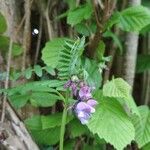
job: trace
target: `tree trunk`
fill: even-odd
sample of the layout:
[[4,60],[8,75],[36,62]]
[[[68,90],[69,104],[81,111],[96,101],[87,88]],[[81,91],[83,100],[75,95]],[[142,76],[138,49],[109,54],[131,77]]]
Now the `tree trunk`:
[[[124,60],[123,73],[123,77],[131,86],[132,88],[134,84],[135,73],[136,61],[137,56],[138,44],[138,40],[139,36],[138,33],[135,33],[131,32],[126,34],[125,45],[125,55]],[[141,0],[129,0],[129,5],[132,6],[139,5],[141,4]]]

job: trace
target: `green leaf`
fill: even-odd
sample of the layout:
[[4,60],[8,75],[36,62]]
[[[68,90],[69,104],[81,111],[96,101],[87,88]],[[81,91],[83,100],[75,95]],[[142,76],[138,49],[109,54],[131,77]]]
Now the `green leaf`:
[[46,66],[44,69],[50,74],[53,76],[57,75],[56,74],[55,70],[51,67],[50,66]]
[[73,10],[69,11],[67,19],[67,23],[71,25],[72,26],[76,25],[77,24],[82,22],[80,21],[86,20],[90,18],[92,14],[92,6],[91,5],[87,3],[87,4],[80,6],[80,7]]
[[150,143],[146,144],[146,145],[142,147],[142,150],[150,150]]
[[103,55],[104,57],[105,47],[105,43],[103,41],[99,41],[98,45],[96,49],[95,57],[96,57],[98,61],[102,61]]
[[101,74],[98,69],[98,65],[96,61],[88,59],[89,58],[85,58],[84,65],[83,63],[84,67],[84,70],[85,68],[84,73],[84,77],[87,82],[91,87],[95,87],[97,89],[99,88],[101,84],[102,78]]
[[139,148],[140,148],[149,143],[150,141],[150,111],[148,107],[149,106],[140,106],[138,107],[141,117],[142,118],[139,118],[135,116],[133,116],[133,123],[135,127],[135,139],[139,146]]
[[90,34],[90,33],[89,29],[85,23],[80,23],[75,26],[75,30],[80,34],[81,34],[85,36],[89,36]]
[[109,97],[114,97],[118,98],[116,97],[123,98],[129,98],[130,94],[131,87],[130,86],[130,85],[121,78],[117,78],[115,79],[110,80],[112,81],[108,81],[105,85],[104,83],[103,90],[103,95]]
[[126,111],[129,115],[130,116],[132,115],[130,114],[134,114],[138,117],[140,117],[140,112],[139,114],[138,108],[132,96],[127,97],[129,98],[117,98],[118,101],[121,102],[122,106],[124,107]]
[[64,150],[73,150],[75,145],[75,140],[73,139],[71,140],[67,140],[64,145]]
[[18,56],[22,54],[23,50],[23,49],[19,44],[13,43],[12,52],[13,57],[14,56]]
[[30,101],[33,106],[37,106],[46,107],[53,106],[57,101],[58,100],[62,99],[58,96],[54,94],[52,94],[45,92],[33,92],[30,97]]
[[42,130],[42,127],[41,116],[33,116],[25,120],[25,125],[31,130],[37,130],[35,131],[39,130]]
[[[47,116],[41,116],[42,125],[42,129],[47,129],[52,128],[57,126],[61,126],[62,118],[62,113],[57,113]],[[68,116],[67,119],[66,124],[71,121],[69,120],[72,120],[72,117]]]
[[59,87],[64,85],[66,82],[67,81],[53,80],[46,80],[42,81],[36,81],[27,83],[20,85],[17,86],[8,90],[7,89],[8,95],[12,95],[17,93],[21,93],[21,94],[33,91],[34,92],[41,92],[50,90],[48,91],[50,92],[54,92],[54,89],[51,88],[54,88]]
[[3,15],[0,13],[0,34],[4,33],[5,32],[7,28],[7,24],[5,19]]
[[89,132],[86,126],[82,125],[79,121],[80,120],[75,119],[73,120],[69,123],[70,129],[71,134],[70,132],[70,134],[73,138],[86,134],[90,133]]
[[104,139],[107,142],[111,144],[118,150],[122,150],[126,145],[131,143],[132,140],[134,140],[135,133],[133,125],[130,120],[130,119],[124,111],[122,107],[119,102],[112,98],[104,98],[104,100],[101,100],[101,102],[99,106],[98,104],[96,111],[92,116],[88,124],[87,125],[90,131],[94,133],[94,134],[98,134],[99,137]]
[[122,30],[127,31],[131,31],[131,32],[133,31],[138,32],[143,28],[149,24],[150,24],[150,11],[145,7],[141,5],[140,6],[136,6],[130,7],[126,9],[123,10],[123,11],[115,13],[114,14],[110,20],[108,22],[106,26],[108,28],[112,27],[112,25],[117,24]]
[[138,55],[137,59],[136,72],[138,73],[142,73],[142,72],[150,70],[150,55],[146,54],[148,55]]
[[28,79],[30,79],[32,75],[32,68],[30,67],[26,69],[25,72],[25,77]]
[[40,131],[31,130],[31,134],[35,140],[38,144],[49,145],[53,145],[58,143],[59,141],[60,128],[58,127],[54,127],[56,128],[53,128],[45,130],[38,130]]
[[42,59],[46,65],[52,67],[52,68],[56,68],[58,64],[59,60],[60,51],[64,49],[64,45],[65,45],[66,38],[58,38],[54,39],[46,43],[46,46],[43,48],[42,53]]
[[5,36],[1,36],[0,34],[0,47],[1,51],[7,52],[9,47],[9,38]]
[[41,77],[42,75],[42,70],[41,66],[37,65],[35,65],[34,68],[34,70],[37,76]]
[[25,105],[28,101],[30,96],[29,95],[25,95],[15,94],[17,95],[13,95],[9,97],[9,99],[12,105],[16,108],[20,108],[24,106],[25,106]]
[[122,44],[118,36],[114,34],[114,33],[110,31],[106,31],[103,35],[104,37],[108,37],[112,38],[114,42],[119,49],[122,54],[123,50]]
[[81,68],[81,58],[80,58],[82,54],[84,49],[85,37],[82,37],[80,40],[79,38],[75,41],[66,41],[66,46],[65,44],[64,50],[61,51],[61,53],[58,67],[58,71],[59,71],[58,75],[60,79],[67,80],[73,75],[79,74],[79,72]]

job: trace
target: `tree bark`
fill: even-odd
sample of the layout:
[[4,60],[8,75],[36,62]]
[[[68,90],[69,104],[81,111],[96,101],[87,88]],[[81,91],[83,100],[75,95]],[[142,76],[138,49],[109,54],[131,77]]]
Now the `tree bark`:
[[[132,88],[134,84],[135,73],[136,61],[137,56],[138,44],[138,40],[139,36],[138,33],[136,33],[130,32],[126,34],[125,45],[125,55],[124,59],[123,72],[123,77],[131,86]],[[129,5],[132,6],[139,5],[141,4],[141,0],[129,0]]]

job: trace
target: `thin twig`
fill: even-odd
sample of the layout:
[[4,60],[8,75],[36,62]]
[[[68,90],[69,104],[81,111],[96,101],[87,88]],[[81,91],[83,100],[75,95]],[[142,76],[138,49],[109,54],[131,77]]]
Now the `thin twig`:
[[31,7],[33,0],[30,2],[30,0],[25,0],[25,23],[24,27],[23,42],[23,51],[24,49],[23,53],[22,64],[22,69],[20,70],[24,71],[26,67],[26,60],[27,50],[29,50],[30,46],[30,21],[31,11]]
[[[6,76],[4,88],[7,89],[8,89],[9,81],[10,70],[11,60],[12,50],[13,42],[11,38],[10,41],[9,46],[8,57],[7,61]],[[2,101],[2,111],[1,118],[1,122],[4,122],[5,114],[5,109],[7,100],[7,96],[5,92],[4,94],[4,97]]]
[[92,0],[93,4],[94,13],[97,25],[99,28],[100,29],[102,29],[102,25],[99,21],[99,17],[98,16],[96,7],[95,0]]
[[37,62],[39,53],[41,41],[42,33],[43,19],[41,14],[40,18],[39,31],[39,33],[37,43],[35,57],[34,64],[38,63]]
[[48,0],[47,9],[46,7],[45,16],[47,25],[48,31],[49,40],[51,40],[53,36],[52,28],[51,21],[49,17],[49,10],[50,4],[50,0]]

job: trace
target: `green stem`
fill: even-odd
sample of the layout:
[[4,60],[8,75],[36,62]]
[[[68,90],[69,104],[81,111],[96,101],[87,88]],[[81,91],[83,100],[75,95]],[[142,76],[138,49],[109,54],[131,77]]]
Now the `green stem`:
[[65,127],[67,116],[67,108],[65,105],[63,112],[62,121],[61,126],[60,137],[59,150],[63,150],[64,138],[65,131]]

